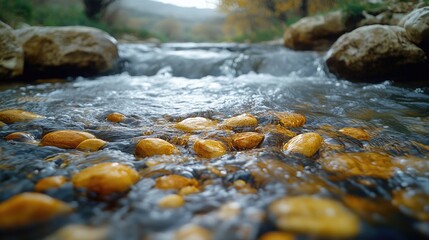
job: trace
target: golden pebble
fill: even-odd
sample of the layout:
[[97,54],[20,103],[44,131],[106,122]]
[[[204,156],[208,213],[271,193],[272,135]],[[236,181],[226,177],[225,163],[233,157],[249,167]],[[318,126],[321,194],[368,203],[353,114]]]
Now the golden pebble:
[[89,152],[93,152],[97,151],[105,145],[106,145],[106,142],[100,139],[89,139],[82,141],[76,148],[77,150]]
[[178,175],[176,175],[172,174],[174,175],[169,175],[160,177],[156,179],[156,183],[155,187],[159,189],[168,190],[173,189],[177,190],[190,186],[194,187],[198,187],[198,183],[195,179],[191,179]]
[[35,191],[40,192],[42,192],[52,188],[58,188],[65,184],[67,181],[67,179],[63,176],[50,176],[52,177],[47,177],[40,180],[39,180],[35,186]]
[[268,125],[261,127],[259,127],[255,130],[265,133],[271,133],[283,135],[285,137],[292,138],[296,136],[297,134],[291,131],[280,125],[276,125],[270,124],[272,125]]
[[180,228],[176,233],[174,237],[174,240],[210,240],[214,239],[212,233],[208,230],[200,226],[192,224],[188,224]]
[[175,194],[171,194],[162,198],[158,203],[158,207],[163,208],[177,208],[182,207],[185,203],[185,201],[183,197],[179,195]]
[[7,123],[5,123],[1,121],[0,122],[0,128],[7,125],[5,124]]
[[106,120],[111,122],[113,123],[117,123],[121,122],[125,120],[126,116],[120,113],[115,112],[110,114],[109,114],[106,119]]
[[289,234],[284,232],[276,231],[271,231],[273,232],[268,232],[262,235],[258,240],[293,240],[295,239],[294,235]]
[[46,240],[98,240],[102,240],[107,239],[109,230],[105,227],[103,227],[99,228],[76,224],[72,224],[64,227],[59,230],[52,235],[46,238]]
[[239,203],[237,202],[230,202],[226,203],[220,207],[217,213],[218,217],[223,220],[230,220],[237,217],[241,214],[241,207]]
[[365,141],[369,141],[371,138],[370,134],[364,130],[359,128],[355,128],[347,127],[339,130],[339,132],[341,132],[343,134],[356,139],[359,140]]
[[5,137],[4,138],[5,140],[12,141],[22,142],[33,143],[35,142],[35,139],[33,135],[29,133],[21,132],[15,132],[10,134],[9,134]]
[[221,142],[216,140],[199,140],[197,141],[196,141],[193,148],[196,154],[201,157],[206,158],[216,158],[222,156],[226,153],[226,149],[225,145]]
[[249,114],[245,113],[247,114],[243,114],[233,117],[229,118],[223,121],[222,126],[226,127],[227,128],[248,127],[253,127],[257,126],[258,122],[258,121],[253,115]]
[[187,186],[182,188],[181,188],[179,192],[179,194],[183,196],[185,195],[189,195],[193,194],[198,193],[200,192],[199,188],[198,188],[194,186]]
[[323,139],[319,134],[315,133],[305,133],[297,136],[288,141],[283,147],[283,151],[287,153],[298,153],[303,155],[307,157],[311,157],[312,156],[319,150],[322,145],[323,141]]
[[429,195],[417,190],[413,189],[404,189],[400,190],[393,191],[393,198],[392,203],[402,211],[406,214],[415,218],[421,221],[429,221],[429,213],[428,209],[429,203]]
[[340,153],[325,157],[318,160],[324,169],[328,171],[337,173],[344,177],[357,176],[363,176],[376,177],[386,179],[390,178],[394,173],[394,165],[391,158],[387,155],[379,153],[371,152],[363,152],[361,153]]
[[191,118],[188,118],[176,124],[176,128],[182,131],[189,132],[199,131],[212,130],[216,128],[216,122],[206,118],[200,117],[195,117]]
[[132,168],[126,165],[121,164],[117,163],[108,162],[104,163],[100,163],[84,169],[79,172],[72,177],[72,181],[75,188],[83,188],[101,195],[108,195],[112,193],[119,193],[124,192],[130,189],[139,179],[139,174]]
[[0,204],[0,228],[15,228],[38,222],[43,222],[58,216],[67,214],[72,212],[72,208],[65,203],[61,201],[44,194],[38,193],[21,193],[5,201]]
[[240,133],[232,135],[232,143],[234,148],[238,150],[243,150],[252,149],[256,147],[262,142],[264,138],[264,134],[262,134],[254,132],[243,132],[245,133]]
[[145,138],[147,139],[140,140],[137,145],[136,148],[136,155],[142,157],[148,157],[156,155],[170,155],[175,154],[179,152],[177,148],[173,145],[166,141],[158,138]]
[[45,117],[34,113],[25,111],[18,109],[8,109],[10,110],[6,110],[0,111],[0,121],[1,121],[7,124],[11,124],[17,122],[24,122],[43,118]]
[[306,117],[300,114],[288,112],[275,112],[274,114],[279,120],[281,125],[287,128],[293,128],[302,127],[306,122]]
[[269,211],[275,218],[276,226],[283,231],[300,233],[301,234],[316,235],[320,237],[335,238],[350,238],[355,236],[360,232],[359,219],[353,214],[338,202],[330,199],[320,198],[308,196],[299,196],[295,197],[287,197],[274,201],[269,207]]
[[81,131],[69,130],[59,130],[61,131],[57,131],[51,132],[47,134],[42,138],[41,142],[41,146],[54,146],[59,148],[68,149],[74,149],[81,143],[85,140],[90,139],[96,138],[95,136],[89,133]]

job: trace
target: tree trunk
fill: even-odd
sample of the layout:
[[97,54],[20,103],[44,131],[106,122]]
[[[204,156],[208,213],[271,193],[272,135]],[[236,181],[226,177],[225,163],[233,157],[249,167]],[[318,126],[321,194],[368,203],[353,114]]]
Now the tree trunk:
[[300,12],[302,17],[304,17],[308,15],[308,0],[303,0],[301,1]]

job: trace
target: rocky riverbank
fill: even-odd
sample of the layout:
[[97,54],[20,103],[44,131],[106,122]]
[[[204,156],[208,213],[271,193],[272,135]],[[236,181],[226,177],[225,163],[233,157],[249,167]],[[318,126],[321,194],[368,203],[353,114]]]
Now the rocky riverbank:
[[342,10],[322,16],[304,18],[286,30],[284,41],[285,46],[297,50],[328,50],[325,59],[328,70],[338,77],[346,79],[369,82],[387,80],[395,80],[403,82],[410,82],[410,77],[424,83],[428,81],[424,74],[428,66],[429,18],[429,7],[416,8],[407,14],[408,8],[399,9],[403,12],[386,12],[380,13],[375,17],[366,13],[355,19]]
[[0,21],[0,57],[0,79],[7,79],[25,77],[33,78],[40,77],[90,76],[104,74],[112,70],[116,67],[119,58],[116,40],[108,34],[98,29],[80,26],[60,27],[29,27],[15,30]]

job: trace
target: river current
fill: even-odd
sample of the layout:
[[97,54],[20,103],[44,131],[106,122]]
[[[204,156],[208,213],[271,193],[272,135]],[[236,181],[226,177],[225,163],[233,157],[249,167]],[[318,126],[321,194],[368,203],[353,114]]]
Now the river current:
[[[210,230],[214,239],[257,239],[266,232],[277,229],[275,220],[266,209],[271,202],[284,196],[311,195],[335,199],[360,218],[360,230],[357,239],[413,239],[429,237],[429,92],[427,88],[399,86],[388,80],[378,84],[354,83],[336,78],[327,72],[323,64],[323,53],[311,52],[297,52],[278,46],[226,44],[166,44],[161,46],[132,44],[120,45],[121,73],[93,78],[78,78],[59,80],[42,80],[28,84],[19,83],[0,86],[0,109],[22,109],[43,115],[45,119],[8,125],[0,128],[0,138],[17,131],[32,133],[38,141],[49,131],[67,129],[87,131],[108,142],[102,150],[90,153],[11,141],[0,140],[0,202],[22,192],[32,191],[36,182],[46,176],[62,175],[69,177],[79,170],[95,163],[114,161],[126,163],[138,170],[142,178],[128,193],[113,201],[100,201],[77,194],[70,182],[60,188],[48,190],[47,194],[67,202],[77,210],[70,216],[15,231],[0,231],[6,239],[41,238],[68,224],[74,223],[109,229],[108,239],[173,239],[176,230],[187,223],[199,224]],[[255,115],[260,126],[271,124],[269,112],[294,112],[304,115],[308,122],[302,127],[290,130],[296,133],[317,132],[324,138],[324,146],[317,155],[311,158],[284,155],[280,146],[288,140],[273,134],[266,134],[263,143],[256,149],[244,151],[232,150],[220,158],[205,160],[196,157],[189,145],[179,143],[184,134],[171,126],[188,117],[204,117],[220,122],[225,119],[245,113]],[[380,153],[395,162],[391,178],[383,178],[361,175],[346,176],[326,170],[317,160],[331,154],[360,152]],[[186,196],[186,206],[173,210],[157,209],[156,204],[160,197],[173,192],[154,188],[155,178],[171,173],[197,179],[203,187],[200,193]],[[180,155],[139,158],[134,155],[136,140],[144,136],[162,138],[179,146]],[[370,141],[358,141],[337,132],[344,127],[364,128],[372,136]],[[219,218],[219,210],[231,201],[239,206],[240,212],[231,218]],[[106,121],[106,116],[112,112],[119,112],[128,117],[126,121],[116,124]],[[219,131],[194,133],[199,138],[219,137],[226,133]],[[261,161],[273,164],[275,169],[270,172],[254,168]],[[243,192],[233,184],[238,180],[244,180],[253,191]],[[307,239],[313,236],[299,233],[298,238]]]

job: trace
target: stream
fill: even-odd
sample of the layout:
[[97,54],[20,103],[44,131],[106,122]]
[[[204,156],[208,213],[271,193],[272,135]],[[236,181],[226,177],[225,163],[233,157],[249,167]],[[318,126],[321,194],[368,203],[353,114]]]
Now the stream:
[[[70,223],[108,229],[107,239],[174,239],[174,233],[185,224],[192,223],[206,227],[215,239],[257,239],[265,233],[277,230],[276,220],[267,209],[274,200],[287,196],[308,195],[334,199],[359,218],[360,231],[355,239],[429,239],[429,89],[399,86],[390,81],[375,84],[355,83],[338,79],[326,72],[323,62],[323,52],[297,52],[279,46],[234,44],[203,44],[185,43],[160,45],[126,44],[120,45],[122,73],[94,78],[75,78],[0,85],[0,109],[22,109],[47,117],[39,120],[9,124],[0,129],[0,202],[20,193],[32,191],[38,180],[48,176],[62,175],[69,178],[79,170],[100,162],[119,162],[135,167],[141,178],[129,192],[111,201],[102,201],[82,195],[69,182],[59,188],[49,190],[45,193],[69,204],[76,210],[68,216],[16,230],[0,230],[0,239],[42,239]],[[189,117],[204,117],[218,122],[245,113],[251,114],[258,119],[258,128],[277,123],[270,117],[272,112],[294,112],[306,116],[306,125],[290,130],[296,133],[317,132],[323,137],[324,143],[320,151],[313,157],[283,154],[281,147],[289,139],[267,131],[264,140],[256,149],[238,151],[230,148],[221,158],[203,159],[196,156],[184,133],[174,128],[174,124]],[[47,132],[65,129],[86,131],[107,142],[102,150],[91,153],[40,146],[23,142],[2,140],[7,135],[14,132],[29,132],[39,141]],[[336,154],[366,152],[386,157],[392,162],[391,175],[387,177],[364,174],[352,174],[328,170],[321,160]],[[155,189],[155,178],[170,174],[175,174],[196,179],[202,187],[199,193],[186,195],[184,207],[167,210],[155,207],[160,198],[176,191]],[[176,145],[181,153],[169,156],[135,157],[136,142],[143,137],[161,138]],[[364,128],[371,136],[370,141],[359,141],[338,132],[345,127]],[[195,132],[190,137],[224,139],[231,134],[222,130]],[[118,111],[126,116],[126,121],[119,123],[106,122],[107,114]],[[310,234],[291,231],[299,239],[320,239]],[[236,206],[234,216],[223,216],[221,210],[232,206]],[[235,183],[241,179],[247,184],[244,191]],[[358,171],[369,171],[357,165]]]

